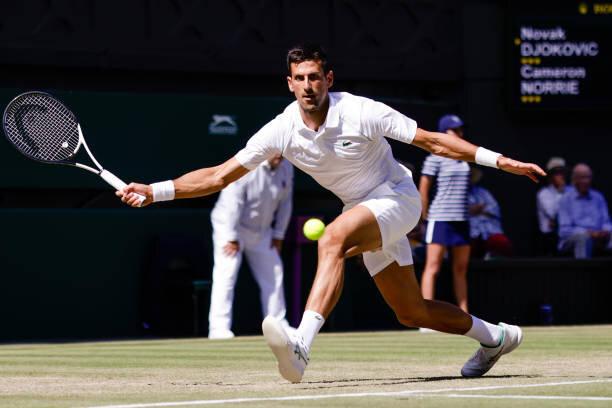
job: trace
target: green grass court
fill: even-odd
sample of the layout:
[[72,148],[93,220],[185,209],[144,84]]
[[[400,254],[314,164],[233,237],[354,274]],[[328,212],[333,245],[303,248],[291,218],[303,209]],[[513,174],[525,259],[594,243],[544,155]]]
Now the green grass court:
[[308,406],[343,407],[472,407],[476,406],[515,407],[612,407],[612,326],[566,327],[526,328],[524,341],[521,347],[501,360],[485,378],[468,380],[460,378],[459,369],[475,349],[475,342],[462,337],[437,334],[420,334],[415,331],[334,334],[322,334],[315,341],[311,362],[302,384],[290,384],[281,379],[276,370],[275,362],[260,336],[239,338],[227,341],[211,341],[204,339],[114,341],[53,344],[0,344],[0,407],[81,407],[104,406],[161,407],[220,406],[262,407]]

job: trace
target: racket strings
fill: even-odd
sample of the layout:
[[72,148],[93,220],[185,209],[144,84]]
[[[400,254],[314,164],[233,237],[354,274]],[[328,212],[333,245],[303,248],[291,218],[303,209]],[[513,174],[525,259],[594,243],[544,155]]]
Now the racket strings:
[[47,94],[34,92],[22,95],[14,100],[6,109],[4,125],[7,138],[24,154],[38,160],[53,162],[66,161],[73,156],[79,144],[79,137],[76,118],[70,110],[59,101]]

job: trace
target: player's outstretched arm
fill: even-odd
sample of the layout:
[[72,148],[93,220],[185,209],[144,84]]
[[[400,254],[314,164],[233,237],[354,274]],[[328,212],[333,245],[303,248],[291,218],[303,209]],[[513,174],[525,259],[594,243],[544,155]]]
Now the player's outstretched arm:
[[524,163],[490,151],[481,147],[476,146],[459,137],[444,133],[431,132],[418,128],[412,144],[413,144],[433,154],[453,159],[474,162],[478,164],[494,167],[513,174],[525,176],[538,183],[538,176],[545,176],[546,174],[538,165],[531,163]]
[[[185,174],[177,179],[149,185],[136,183],[131,183],[122,190],[115,193],[123,202],[133,207],[145,206],[157,201],[165,201],[173,199],[191,198],[209,195],[221,190],[231,183],[237,180],[250,171],[242,165],[233,157],[220,165],[213,167],[199,169]],[[138,197],[132,193],[136,193],[146,196],[144,202],[140,205]]]

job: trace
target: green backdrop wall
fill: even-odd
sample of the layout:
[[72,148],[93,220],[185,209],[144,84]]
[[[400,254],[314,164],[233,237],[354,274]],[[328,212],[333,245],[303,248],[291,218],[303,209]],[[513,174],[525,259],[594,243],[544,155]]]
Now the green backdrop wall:
[[211,234],[208,210],[157,210],[148,208],[141,210],[1,210],[0,261],[2,280],[0,287],[0,307],[3,323],[0,332],[0,340],[100,337],[122,337],[142,334],[141,298],[147,268],[151,268],[152,244],[157,238],[165,236],[185,236],[204,241],[201,253],[205,260],[212,253],[208,238]]

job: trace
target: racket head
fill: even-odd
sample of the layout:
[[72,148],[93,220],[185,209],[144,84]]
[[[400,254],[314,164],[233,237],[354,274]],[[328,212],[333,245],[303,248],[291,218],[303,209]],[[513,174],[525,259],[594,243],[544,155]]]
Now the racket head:
[[29,158],[46,163],[71,164],[75,163],[75,156],[81,144],[81,139],[77,117],[61,102],[48,93],[37,91],[32,91],[18,95],[7,106],[3,115],[3,130],[8,140],[16,149]]

